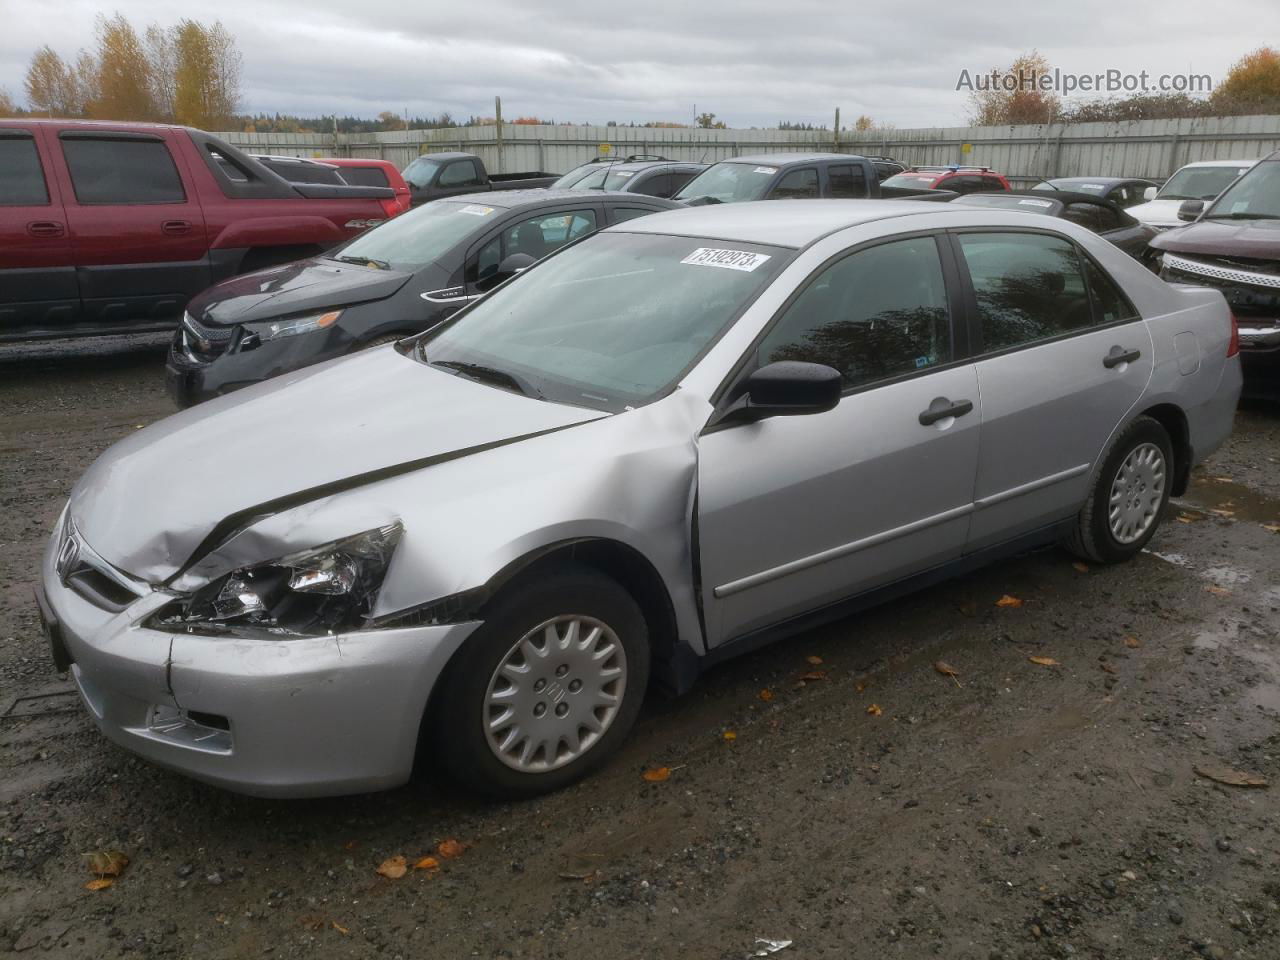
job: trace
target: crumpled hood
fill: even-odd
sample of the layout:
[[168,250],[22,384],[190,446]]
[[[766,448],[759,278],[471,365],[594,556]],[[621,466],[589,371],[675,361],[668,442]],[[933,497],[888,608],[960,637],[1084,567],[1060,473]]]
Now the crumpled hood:
[[290,373],[173,415],[132,435],[105,451],[71,491],[70,513],[85,541],[105,560],[134,576],[156,584],[179,571],[220,523],[235,514],[303,491],[433,458],[444,458],[605,416],[597,411],[535,400],[425,366],[387,346]]
[[390,271],[320,259],[308,259],[236,277],[213,286],[193,299],[186,310],[201,323],[215,326],[265,320],[312,310],[322,310],[384,299],[394,294],[412,278],[410,273]]
[[1181,226],[1183,222],[1178,219],[1177,212],[1183,201],[1157,199],[1127,208],[1125,212],[1142,222],[1155,225],[1166,226],[1172,225]]
[[1280,260],[1280,220],[1202,220],[1177,230],[1162,234],[1150,243],[1153,248],[1179,253]]

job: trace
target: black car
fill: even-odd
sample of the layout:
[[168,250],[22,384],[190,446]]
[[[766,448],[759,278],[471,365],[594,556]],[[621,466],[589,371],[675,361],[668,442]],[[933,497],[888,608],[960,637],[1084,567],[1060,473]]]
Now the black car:
[[550,184],[551,189],[568,188],[574,186],[581,180],[597,172],[604,167],[608,167],[623,163],[628,163],[644,161],[653,161],[672,162],[667,158],[660,155],[644,154],[637,154],[624,157],[604,156],[596,157],[571,169],[558,177],[555,181]]
[[903,173],[908,169],[907,165],[889,156],[877,155],[866,155],[866,159],[870,160],[875,168],[878,179],[882,182],[890,177]]
[[1030,188],[1035,191],[1057,191],[1086,194],[1107,200],[1122,208],[1126,208],[1146,202],[1154,197],[1154,192],[1148,197],[1147,190],[1156,191],[1159,185],[1149,180],[1137,178],[1094,177],[1070,177],[1045,180]]
[[1135,258],[1150,265],[1152,256],[1148,244],[1160,231],[1135,219],[1114,203],[1089,194],[1058,191],[1048,194],[1039,190],[963,195],[950,202],[998,208],[1062,218],[1090,229]]
[[690,181],[707,168],[708,164],[688,162],[643,160],[645,161],[628,161],[596,166],[571,183],[568,188],[577,190],[590,189],[634,193],[664,198],[670,198]]
[[417,333],[437,324],[477,297],[565,244],[604,227],[663,210],[680,208],[672,201],[637,194],[537,189],[442,199],[403,214],[320,256],[236,277],[208,289],[191,301],[167,356],[167,387],[178,406],[187,406],[282,373]]

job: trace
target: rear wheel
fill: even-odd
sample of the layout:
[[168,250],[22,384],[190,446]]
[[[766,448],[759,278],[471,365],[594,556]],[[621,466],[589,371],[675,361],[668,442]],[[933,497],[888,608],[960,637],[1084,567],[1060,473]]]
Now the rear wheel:
[[1175,467],[1170,438],[1162,425],[1150,417],[1139,417],[1121,432],[1108,451],[1089,496],[1066,540],[1067,549],[1083,558],[1101,563],[1121,562],[1140,552],[1155,534],[1166,508]]
[[626,737],[640,709],[649,675],[649,647],[645,621],[637,604],[617,582],[586,568],[568,568],[522,583],[494,600],[480,628],[468,639],[440,680],[440,692],[428,723],[435,755],[447,772],[472,791],[499,797],[530,796],[557,789],[598,768]]

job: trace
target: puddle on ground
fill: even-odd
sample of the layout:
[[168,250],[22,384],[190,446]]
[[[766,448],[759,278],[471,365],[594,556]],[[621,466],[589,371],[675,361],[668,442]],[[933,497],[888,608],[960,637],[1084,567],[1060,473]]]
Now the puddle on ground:
[[1183,568],[1190,569],[1194,566],[1190,558],[1182,554],[1159,552],[1145,548],[1143,552],[1172,565]]
[[1280,524],[1280,499],[1270,498],[1228,478],[1207,474],[1193,475],[1188,491],[1181,499],[1207,509],[1216,516],[1264,524]]
[[1201,571],[1200,576],[1220,587],[1228,588],[1245,585],[1253,580],[1252,574],[1244,570],[1226,565],[1216,565]]
[[1271,678],[1242,690],[1242,699],[1244,703],[1272,712],[1280,713],[1280,639],[1261,637],[1257,631],[1241,630],[1242,622],[1235,619],[1225,619],[1218,627],[1198,633],[1193,641],[1195,647],[1202,650],[1229,653],[1262,668]]

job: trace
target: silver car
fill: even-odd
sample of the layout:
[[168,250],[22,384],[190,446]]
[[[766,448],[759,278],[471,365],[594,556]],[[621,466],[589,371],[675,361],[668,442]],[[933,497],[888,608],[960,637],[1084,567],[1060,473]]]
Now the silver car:
[[571,244],[420,337],[293,373],[178,414],[131,435],[104,454],[76,485],[43,559],[41,606],[57,663],[70,669],[88,710],[108,738],[158,763],[230,789],[278,797],[364,791],[405,783],[421,754],[478,792],[519,797],[557,788],[601,764],[628,733],[650,684],[681,693],[708,664],[1004,554],[1055,541],[1096,563],[1122,562],[1144,548],[1193,467],[1228,437],[1241,381],[1232,317],[1218,291],[1168,285],[1094,233],[1061,220],[970,207],[866,201],[715,205],[644,217]]

